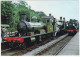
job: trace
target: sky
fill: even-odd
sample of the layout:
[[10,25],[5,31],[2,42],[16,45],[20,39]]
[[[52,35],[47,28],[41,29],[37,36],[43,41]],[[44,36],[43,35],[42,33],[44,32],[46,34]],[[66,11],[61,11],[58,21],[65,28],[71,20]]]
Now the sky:
[[65,17],[66,20],[73,19],[77,19],[78,21],[79,17],[79,2],[77,1],[70,1],[72,0],[68,1],[47,1],[43,0],[45,1],[26,1],[28,4],[29,5],[32,7],[30,8],[36,11],[42,11],[47,15],[49,15],[50,12],[56,19],[60,19],[60,16]]

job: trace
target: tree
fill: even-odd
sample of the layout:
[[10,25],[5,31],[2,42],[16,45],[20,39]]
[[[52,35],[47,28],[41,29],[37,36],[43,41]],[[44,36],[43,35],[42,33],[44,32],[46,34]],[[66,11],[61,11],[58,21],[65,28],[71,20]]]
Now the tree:
[[11,1],[1,1],[1,23],[4,24],[9,24],[9,25],[12,23],[11,20],[12,22],[13,10],[14,7]]
[[41,19],[42,16],[46,16],[46,14],[44,12],[40,11],[41,12],[36,12],[36,15],[37,13],[40,17]]
[[28,2],[23,1],[19,1],[19,4],[23,6],[29,5],[26,3]]

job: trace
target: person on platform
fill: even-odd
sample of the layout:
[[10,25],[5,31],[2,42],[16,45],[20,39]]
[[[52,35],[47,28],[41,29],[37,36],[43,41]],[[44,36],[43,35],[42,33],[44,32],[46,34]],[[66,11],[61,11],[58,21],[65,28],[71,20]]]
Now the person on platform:
[[5,28],[3,27],[1,27],[1,34],[2,40],[4,40]]

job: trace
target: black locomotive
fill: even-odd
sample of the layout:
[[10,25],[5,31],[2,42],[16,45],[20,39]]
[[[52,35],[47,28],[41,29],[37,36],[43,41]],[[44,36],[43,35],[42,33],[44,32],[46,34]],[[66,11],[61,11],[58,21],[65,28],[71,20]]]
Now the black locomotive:
[[70,35],[75,35],[77,33],[79,26],[79,24],[77,20],[74,20],[70,19],[69,23],[68,21],[68,26],[66,27],[67,31],[69,34]]

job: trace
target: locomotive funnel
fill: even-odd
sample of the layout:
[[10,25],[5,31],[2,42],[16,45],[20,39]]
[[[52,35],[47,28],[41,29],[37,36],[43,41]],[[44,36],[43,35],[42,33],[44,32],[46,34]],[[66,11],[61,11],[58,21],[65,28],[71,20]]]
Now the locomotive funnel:
[[20,16],[21,21],[25,21],[26,19],[26,14],[25,13],[21,13]]

